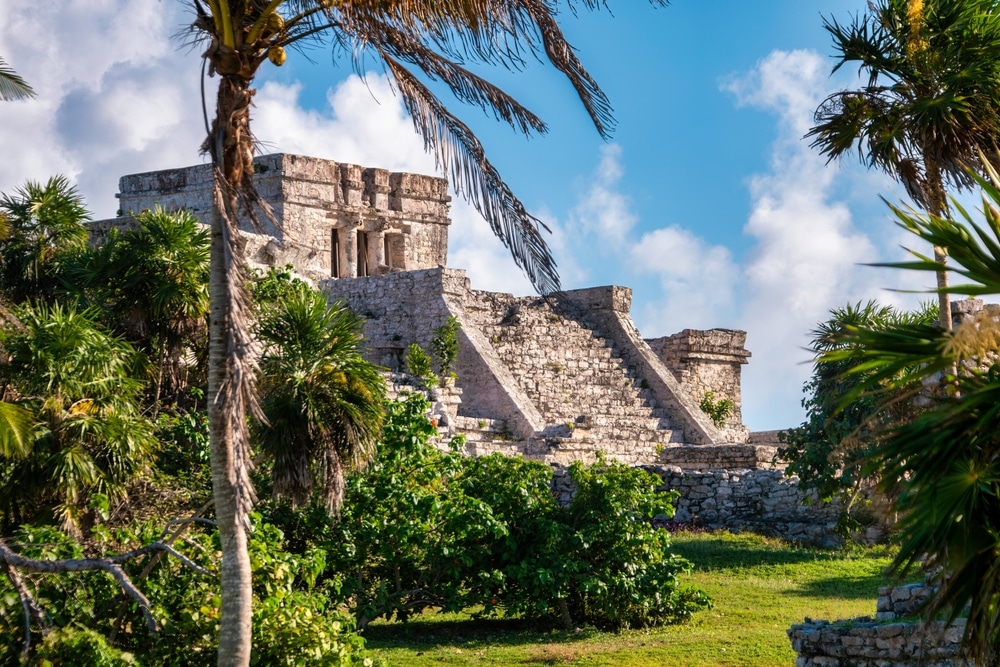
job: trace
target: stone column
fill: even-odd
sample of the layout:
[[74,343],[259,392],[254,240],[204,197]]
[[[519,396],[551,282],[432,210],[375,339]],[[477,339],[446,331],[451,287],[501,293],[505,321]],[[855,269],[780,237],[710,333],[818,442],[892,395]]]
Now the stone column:
[[386,259],[384,253],[384,232],[372,230],[368,232],[368,253],[369,271],[371,275],[375,275],[381,272],[385,272]]
[[343,228],[342,233],[342,241],[344,261],[341,270],[343,277],[357,277],[358,273],[357,258],[357,235],[358,231],[357,228]]

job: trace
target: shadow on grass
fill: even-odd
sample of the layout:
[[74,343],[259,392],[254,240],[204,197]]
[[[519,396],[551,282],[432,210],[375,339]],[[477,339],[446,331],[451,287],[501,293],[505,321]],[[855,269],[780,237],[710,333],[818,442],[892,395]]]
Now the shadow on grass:
[[812,564],[820,567],[824,563],[837,563],[840,569],[846,563],[855,562],[866,571],[869,567],[860,564],[889,558],[889,553],[885,547],[851,547],[843,549],[826,549],[789,543],[782,540],[748,533],[735,534],[721,532],[707,535],[676,533],[673,537],[671,551],[693,562],[696,571],[707,572],[723,570],[738,570]]
[[809,562],[841,560],[844,556],[841,552],[795,546],[773,541],[766,541],[756,536],[721,535],[716,538],[707,539],[703,537],[695,541],[686,540],[683,536],[676,536],[670,550],[686,558],[695,564],[696,570],[705,571],[781,565],[793,565]]
[[889,583],[885,576],[880,574],[873,574],[869,576],[857,576],[851,577],[839,576],[816,580],[805,583],[796,588],[784,591],[786,595],[802,597],[851,599],[860,600],[867,599],[872,601],[872,614],[875,614],[875,601],[877,597],[878,588]]
[[550,642],[567,643],[592,638],[597,631],[586,629],[576,632],[564,631],[538,621],[529,621],[518,619],[474,619],[458,614],[444,614],[439,616],[428,613],[407,622],[378,622],[370,624],[363,633],[369,649],[388,649],[402,647],[419,650],[445,645],[471,651],[488,646],[502,646],[535,645]]

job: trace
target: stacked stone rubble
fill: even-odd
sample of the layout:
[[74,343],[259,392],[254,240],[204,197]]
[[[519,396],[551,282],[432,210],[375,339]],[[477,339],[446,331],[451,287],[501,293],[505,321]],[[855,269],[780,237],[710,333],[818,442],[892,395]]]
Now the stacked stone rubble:
[[936,589],[931,583],[879,587],[876,616],[833,622],[806,618],[804,623],[792,626],[787,632],[794,650],[798,653],[797,667],[830,667],[844,665],[855,667],[972,667],[973,663],[960,657],[961,638],[965,628],[965,620],[961,618],[949,625],[939,621],[924,623],[918,618],[923,606]]

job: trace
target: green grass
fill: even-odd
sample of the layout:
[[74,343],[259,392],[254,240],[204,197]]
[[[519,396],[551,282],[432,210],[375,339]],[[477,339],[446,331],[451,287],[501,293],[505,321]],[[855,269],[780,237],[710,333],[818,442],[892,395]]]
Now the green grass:
[[689,583],[707,591],[715,601],[715,608],[698,614],[687,624],[647,630],[608,633],[585,629],[573,633],[514,620],[475,621],[463,614],[426,614],[408,623],[373,623],[365,633],[370,648],[394,667],[421,667],[435,665],[563,665],[636,667],[654,664],[686,667],[794,665],[795,657],[784,631],[805,617],[833,619],[875,614],[877,588],[886,582],[883,572],[890,559],[885,549],[828,551],[790,546],[780,541],[747,534],[680,534],[674,535],[675,550],[696,564]]

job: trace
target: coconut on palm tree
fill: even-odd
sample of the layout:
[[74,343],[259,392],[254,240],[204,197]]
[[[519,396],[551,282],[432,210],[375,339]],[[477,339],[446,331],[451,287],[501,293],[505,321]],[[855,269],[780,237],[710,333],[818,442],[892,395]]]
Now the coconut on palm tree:
[[[249,479],[251,464],[246,416],[250,413],[261,416],[255,394],[256,354],[249,329],[250,315],[236,219],[241,210],[254,219],[256,209],[269,210],[253,189],[253,141],[250,124],[254,77],[262,63],[284,64],[289,48],[321,40],[333,46],[335,56],[351,57],[356,64],[371,56],[384,66],[423,140],[458,192],[474,204],[534,284],[544,294],[560,288],[554,261],[542,235],[543,224],[528,213],[488,160],[475,134],[428,87],[427,80],[441,81],[460,101],[476,106],[525,133],[545,131],[544,123],[509,95],[462,65],[466,62],[493,64],[517,70],[527,55],[542,57],[568,77],[601,135],[607,136],[613,122],[609,102],[562,35],[556,16],[563,2],[528,0],[189,0],[196,17],[191,29],[195,39],[203,43],[209,73],[219,78],[215,115],[203,146],[215,166],[215,204],[212,217],[208,401],[213,493],[223,552],[219,664],[246,665],[250,658],[251,582],[245,532],[248,512],[255,498]],[[606,6],[604,0],[580,0],[590,10]]]
[[[816,109],[816,124],[807,135],[818,149],[832,160],[856,151],[863,164],[881,170],[903,184],[911,198],[932,215],[948,215],[947,187],[967,188],[974,184],[969,172],[986,173],[979,155],[997,156],[1000,133],[1000,0],[874,0],[867,11],[845,26],[830,18],[824,25],[834,39],[836,70],[857,63],[861,77],[861,87],[832,94]],[[951,328],[950,302],[947,292],[947,274],[942,270],[938,274],[941,325]],[[947,249],[935,248],[936,260],[944,266]]]

